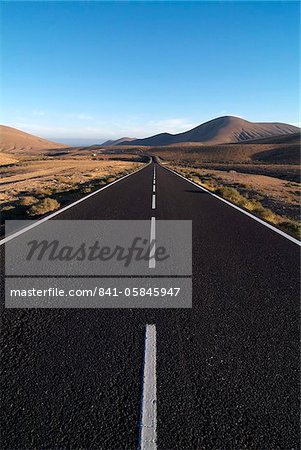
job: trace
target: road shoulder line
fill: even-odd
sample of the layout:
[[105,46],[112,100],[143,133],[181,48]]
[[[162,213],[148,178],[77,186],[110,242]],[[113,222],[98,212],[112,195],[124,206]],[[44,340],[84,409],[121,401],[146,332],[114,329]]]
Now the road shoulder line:
[[143,382],[141,406],[140,428],[139,445],[139,450],[157,450],[157,407],[156,370],[156,326],[154,325],[147,324],[145,331],[145,344],[144,355],[143,378]]
[[156,261],[155,257],[156,247],[155,241],[156,237],[156,228],[155,217],[151,217],[150,237],[150,244],[151,248],[149,256],[149,267],[150,269],[154,269],[156,266]]

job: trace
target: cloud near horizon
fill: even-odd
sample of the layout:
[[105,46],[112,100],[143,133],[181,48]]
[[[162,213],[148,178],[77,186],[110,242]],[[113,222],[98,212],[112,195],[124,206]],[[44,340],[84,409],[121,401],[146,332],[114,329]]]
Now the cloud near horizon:
[[[35,110],[31,114],[20,116],[15,120],[11,120],[7,123],[1,122],[4,124],[41,137],[47,139],[60,142],[64,142],[64,138],[68,143],[79,141],[90,143],[94,140],[96,144],[110,139],[114,140],[123,137],[143,138],[165,132],[173,134],[180,133],[191,129],[213,118],[214,117],[203,117],[196,121],[183,117],[177,118],[173,117],[164,119],[154,120],[137,116],[127,117],[120,117],[116,119],[97,118],[85,113],[66,113],[59,115],[54,114],[40,110]],[[215,117],[223,115],[234,115],[238,117],[241,116],[224,110],[218,112]],[[300,126],[300,122],[293,125]]]
[[34,122],[29,120],[12,122],[6,125],[14,127],[31,134],[38,135],[44,138],[51,139],[65,138],[84,139],[117,139],[125,136],[141,138],[160,133],[165,132],[174,134],[186,131],[198,125],[192,121],[186,118],[172,118],[157,120],[148,120],[144,121],[136,119],[127,119],[115,121],[103,120],[95,119],[91,116],[86,114],[66,114],[64,117],[64,124],[60,126],[52,125],[48,125],[44,120],[39,123],[35,120]]

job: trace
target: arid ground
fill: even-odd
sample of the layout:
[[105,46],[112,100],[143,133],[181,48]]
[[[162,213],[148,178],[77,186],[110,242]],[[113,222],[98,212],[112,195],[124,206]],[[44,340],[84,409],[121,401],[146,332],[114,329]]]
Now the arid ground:
[[160,161],[199,184],[240,206],[269,222],[296,236],[300,236],[300,133],[267,137],[248,141],[229,144],[209,145],[193,142],[161,146],[113,145],[82,147],[68,147],[60,145],[55,149],[53,143],[8,127],[2,127],[2,140],[0,156],[0,203],[2,207],[1,219],[39,217],[63,206],[137,168],[148,161],[149,156],[157,157]]
[[110,182],[139,168],[146,159],[132,155],[123,154],[119,156],[115,155],[103,155],[99,152],[95,153],[90,150],[75,150],[70,153],[66,152],[55,152],[56,156],[45,154],[35,156],[31,154],[18,154],[0,153],[0,190],[1,220],[23,218],[40,217],[45,214],[55,210],[101,187]]
[[289,138],[287,142],[234,144],[211,146],[202,146],[194,144],[178,146],[153,147],[148,149],[148,153],[159,157],[161,162],[206,188],[250,211],[261,218],[281,228],[287,232],[300,237],[300,137],[295,135]]

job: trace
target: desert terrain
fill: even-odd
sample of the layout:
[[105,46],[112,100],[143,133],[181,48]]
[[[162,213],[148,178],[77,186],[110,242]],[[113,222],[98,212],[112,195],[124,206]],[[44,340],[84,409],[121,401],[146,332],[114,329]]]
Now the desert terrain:
[[[210,145],[245,142],[252,140],[265,139],[276,136],[286,136],[300,131],[298,127],[288,124],[276,122],[251,122],[242,118],[233,116],[222,116],[208,121],[190,130],[178,134],[162,133],[142,139],[126,138],[125,142],[131,140],[131,145],[154,146],[169,145],[185,143],[195,143]],[[123,144],[122,139],[111,142],[110,145]]]
[[300,237],[300,135],[295,134],[291,136],[246,143],[226,144],[207,146],[202,146],[198,144],[183,144],[179,146],[164,146],[148,148],[148,153],[159,158],[162,163],[197,183],[240,206],[250,211],[254,214],[293,235]]
[[149,159],[138,155],[125,153],[107,154],[92,147],[68,147],[30,135],[8,127],[1,127],[0,176],[0,197],[2,233],[4,220],[13,219],[23,219],[38,218],[80,198],[109,183],[137,169]]
[[233,118],[233,120],[215,120],[198,128],[199,139],[203,140],[201,130],[208,138],[208,132],[212,137],[213,143],[218,138],[230,139],[239,127],[245,127],[254,138],[230,143],[214,144],[207,145],[202,142],[184,142],[168,145],[137,145],[128,138],[120,144],[123,138],[100,145],[84,147],[70,147],[48,141],[8,127],[1,127],[0,176],[0,202],[2,209],[1,219],[39,217],[64,205],[136,169],[148,161],[150,157],[156,157],[159,161],[205,187],[291,234],[300,237],[300,133],[295,131],[296,127],[289,128],[286,124],[281,124],[281,135],[270,134],[278,131],[278,124],[259,125]]
[[292,133],[261,137],[239,142],[207,145],[200,142],[190,142],[167,145],[143,146],[135,146],[132,141],[127,145],[108,146],[106,150],[130,152],[135,150],[158,158],[161,163],[184,175],[188,178],[238,205],[250,211],[254,214],[293,235],[300,237],[300,132],[290,132]]
[[0,173],[1,178],[0,185],[0,202],[2,205],[2,212],[4,216],[16,215],[20,205],[27,206],[35,204],[35,208],[27,208],[26,213],[36,215],[38,212],[43,213],[48,211],[36,208],[36,205],[41,203],[46,197],[54,200],[53,205],[59,206],[66,203],[67,197],[74,198],[81,193],[90,193],[94,188],[98,188],[129,172],[138,168],[141,163],[133,161],[118,161],[108,158],[104,160],[91,159],[83,157],[76,159],[69,158],[63,159],[45,158],[47,159],[35,159],[23,158],[17,162],[1,166]]

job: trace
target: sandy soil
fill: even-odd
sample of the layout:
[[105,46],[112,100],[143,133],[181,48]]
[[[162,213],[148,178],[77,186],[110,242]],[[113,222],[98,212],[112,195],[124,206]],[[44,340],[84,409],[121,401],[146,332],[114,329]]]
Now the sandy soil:
[[[300,182],[301,180],[300,165],[295,164],[229,164],[225,165],[221,164],[207,163],[202,163],[202,168],[230,172],[228,171],[233,171],[241,173],[247,173],[257,175],[266,175],[266,176],[278,178],[294,182]],[[199,163],[195,166],[199,168]]]
[[0,153],[0,166],[3,166],[16,163],[18,162],[18,159],[17,159],[13,156],[9,154],[4,153]]
[[233,170],[218,170],[200,167],[185,167],[174,165],[170,165],[176,170],[181,171],[185,174],[186,170],[198,173],[202,176],[205,184],[212,185],[216,187],[228,186],[237,189],[241,194],[251,198],[258,199],[265,208],[270,208],[274,213],[283,217],[287,217],[293,220],[300,220],[300,199],[301,187],[300,183],[266,175],[243,173],[237,172]]
[[298,183],[286,181],[281,179],[268,176],[233,172],[227,172],[215,170],[204,170],[204,173],[209,173],[219,180],[228,185],[234,185],[238,184],[239,186],[249,190],[252,190],[261,195],[269,197],[277,201],[286,201],[297,206],[299,204],[300,184]]
[[256,161],[265,163],[280,164],[300,164],[300,144],[288,144],[237,144],[217,145],[213,146],[194,144],[196,145],[187,144],[178,146],[153,147],[147,151],[152,154],[160,157],[167,162],[185,162],[188,164],[193,164],[198,162],[209,163],[221,163],[225,164],[232,163],[253,163]]
[[25,195],[33,195],[44,190],[49,191],[65,191],[69,189],[73,189],[77,186],[95,180],[111,176],[112,177],[121,172],[134,169],[140,164],[136,162],[120,161],[115,161],[111,160],[101,161],[85,159],[61,159],[57,160],[53,159],[45,160],[27,160],[25,159],[12,166],[0,168],[0,203],[6,203],[14,201]]

